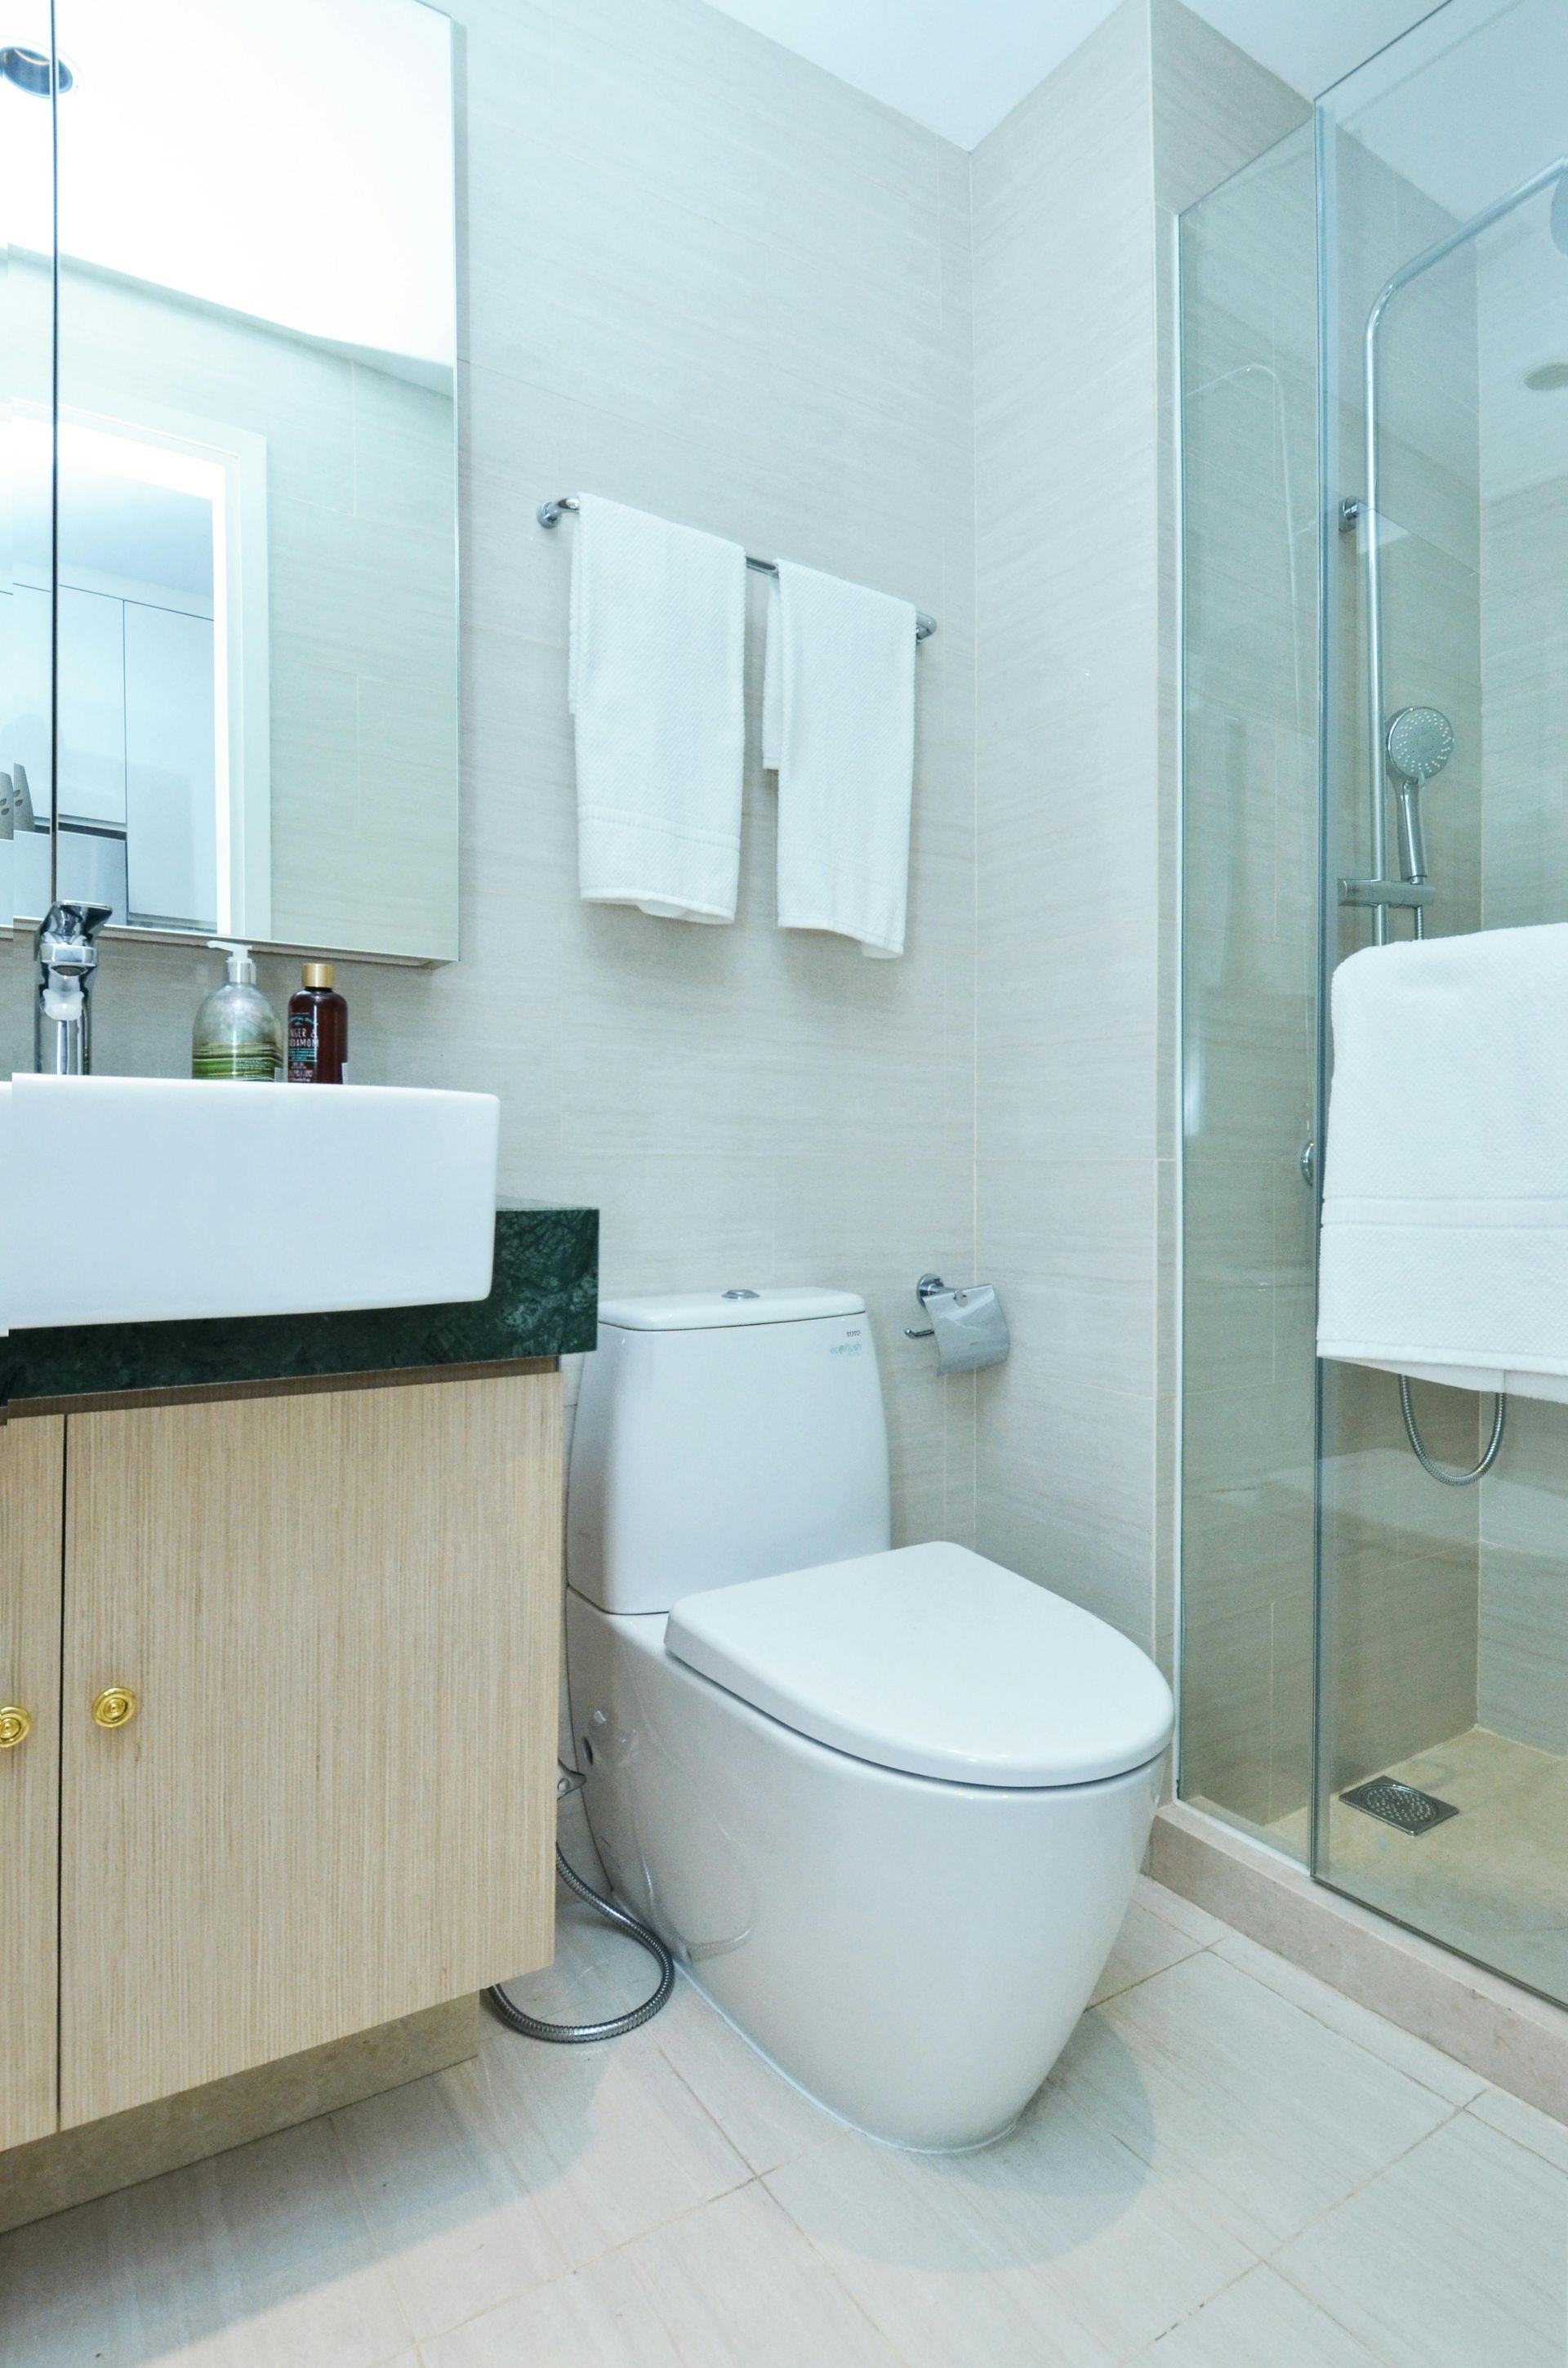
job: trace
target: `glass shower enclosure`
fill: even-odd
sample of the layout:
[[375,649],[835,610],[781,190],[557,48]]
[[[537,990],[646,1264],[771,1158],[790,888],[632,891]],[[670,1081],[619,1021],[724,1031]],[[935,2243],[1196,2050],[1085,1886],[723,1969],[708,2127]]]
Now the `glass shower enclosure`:
[[1556,1999],[1568,2000],[1568,1405],[1478,1395],[1314,1356],[1316,1201],[1330,1059],[1327,985],[1338,962],[1370,942],[1568,920],[1568,12],[1559,0],[1453,0],[1308,110],[1297,131],[1184,215],[1180,226],[1184,551],[1184,1289],[1182,1793],[1302,1860],[1331,1886]]

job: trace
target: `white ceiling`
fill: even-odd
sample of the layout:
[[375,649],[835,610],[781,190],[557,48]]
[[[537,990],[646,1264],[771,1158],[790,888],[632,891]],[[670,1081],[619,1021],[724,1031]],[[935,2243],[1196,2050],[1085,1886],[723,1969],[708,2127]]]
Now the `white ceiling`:
[[[726,13],[965,148],[971,148],[1112,11],[1117,0],[715,0]],[[1312,97],[1431,11],[1431,0],[1187,0],[1197,12],[1301,92]]]

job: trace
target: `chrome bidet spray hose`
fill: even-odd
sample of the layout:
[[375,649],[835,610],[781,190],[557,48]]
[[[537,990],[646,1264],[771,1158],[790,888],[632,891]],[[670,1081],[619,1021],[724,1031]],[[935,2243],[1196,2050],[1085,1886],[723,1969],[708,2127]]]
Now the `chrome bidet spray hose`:
[[[493,1985],[482,1993],[484,2001],[507,2027],[532,2039],[561,2044],[585,2044],[624,2035],[644,2025],[662,2010],[673,1992],[676,1970],[673,1953],[650,1927],[589,1885],[572,1867],[558,1843],[555,1851],[556,1872],[571,1891],[598,1916],[639,1944],[659,1965],[659,1981],[648,1998],[628,2012],[600,2021],[557,2023],[532,2016],[515,2004],[502,1985]],[[575,1771],[563,1769],[557,1788],[557,1800],[580,1788],[584,1778]]]

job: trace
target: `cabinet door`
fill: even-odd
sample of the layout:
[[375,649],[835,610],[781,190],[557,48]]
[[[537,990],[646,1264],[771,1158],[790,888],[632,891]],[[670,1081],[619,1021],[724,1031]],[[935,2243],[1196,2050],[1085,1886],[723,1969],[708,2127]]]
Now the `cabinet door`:
[[[57,1417],[0,1422],[0,1709],[23,1712],[32,1725],[23,1740],[0,1748],[0,1945],[5,1967],[0,1999],[0,2149],[46,2135],[57,2125],[56,2061],[59,1730],[59,1663],[63,1424]],[[0,1734],[17,1734],[23,1723],[11,1716],[0,1725]]]
[[[69,1418],[64,1634],[61,2055],[62,2126],[98,2117],[436,2005],[545,1962],[551,1954],[559,1605],[559,1377],[549,1373],[87,1414]],[[114,1687],[136,1695],[135,1714],[111,1729],[94,1725],[94,1697]]]

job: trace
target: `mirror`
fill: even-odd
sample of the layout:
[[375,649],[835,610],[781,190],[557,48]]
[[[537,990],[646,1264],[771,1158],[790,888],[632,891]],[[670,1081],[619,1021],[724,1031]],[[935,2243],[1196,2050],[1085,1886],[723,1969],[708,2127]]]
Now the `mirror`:
[[[44,910],[51,845],[57,894],[108,904],[118,927],[438,961],[457,954],[457,649],[454,224],[450,25],[419,0],[56,0],[59,352],[56,414],[29,395],[12,400],[16,542],[48,551],[49,450],[57,450],[56,583],[14,564],[12,643],[33,675],[57,633],[56,714],[16,703],[0,771],[21,769],[43,830],[13,839],[17,912]],[[48,306],[39,239],[27,235],[20,272],[29,307]]]
[[0,927],[27,907],[17,882],[24,877],[49,882],[51,842],[47,791],[51,708],[51,451],[53,219],[50,195],[52,168],[51,109],[49,90],[50,15],[48,0],[12,0],[5,21],[8,40],[0,50]]

